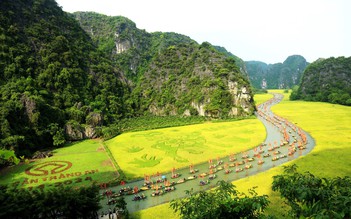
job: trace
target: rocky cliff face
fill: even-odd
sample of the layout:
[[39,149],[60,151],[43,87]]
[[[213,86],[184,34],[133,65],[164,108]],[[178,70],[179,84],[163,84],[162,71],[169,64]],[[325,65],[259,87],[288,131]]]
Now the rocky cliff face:
[[[210,44],[206,43],[199,45],[194,43],[175,46],[160,52],[153,60],[150,64],[150,69],[145,74],[139,85],[137,92],[141,91],[140,98],[151,114],[158,115],[198,115],[212,117],[231,117],[248,115],[252,114],[254,109],[251,90],[248,80],[242,75],[234,60],[216,51]],[[206,57],[205,61],[203,57]]]
[[130,41],[128,40],[124,40],[120,38],[118,33],[115,33],[115,41],[116,53],[119,54],[125,51],[126,51],[132,47],[130,46],[132,46]]

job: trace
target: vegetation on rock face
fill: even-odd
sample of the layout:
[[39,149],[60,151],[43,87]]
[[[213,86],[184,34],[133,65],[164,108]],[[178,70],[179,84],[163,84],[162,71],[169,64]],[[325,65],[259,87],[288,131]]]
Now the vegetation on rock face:
[[[204,115],[217,117],[243,115],[251,114],[253,110],[252,98],[248,79],[240,71],[235,62],[235,58],[223,53],[223,49],[219,53],[209,42],[199,45],[188,37],[174,33],[163,33],[159,32],[151,33],[137,29],[133,22],[123,17],[111,17],[89,12],[78,12],[73,15],[101,49],[107,48],[112,60],[124,69],[133,87],[132,98],[135,113],[139,115],[147,114],[158,115]],[[232,93],[230,89],[238,89]],[[110,46],[105,46],[108,41]],[[247,98],[243,98],[246,94]]]
[[125,74],[130,81],[134,83],[138,81],[139,77],[142,76],[155,54],[170,46],[179,44],[180,43],[193,43],[194,41],[188,37],[180,34],[172,33],[165,33],[159,32],[149,33],[144,30],[141,30],[137,28],[135,23],[127,18],[120,16],[111,17],[93,12],[76,12],[70,15],[75,18],[86,32],[91,37],[98,49],[106,54],[113,60],[114,64],[122,68]]
[[240,71],[244,76],[248,78],[248,74],[245,62],[240,58],[236,56],[230,52],[225,49],[224,47],[218,46],[214,46],[216,50],[226,55],[226,56],[231,57],[235,60],[236,64],[240,69]]
[[267,65],[266,63],[257,61],[247,61],[245,62],[249,76],[251,82],[254,87],[258,89],[262,88],[269,89],[276,89],[291,88],[299,83],[301,79],[303,72],[309,63],[305,59],[305,58],[299,55],[294,55],[289,57],[282,63],[271,64]]
[[[244,115],[251,114],[253,110],[252,101],[249,82],[240,73],[235,63],[234,59],[226,57],[218,53],[210,44],[206,43],[199,45],[195,44],[182,44],[175,46],[171,46],[162,52],[156,55],[152,61],[149,69],[145,73],[142,79],[133,93],[138,95],[141,111],[149,111],[157,115],[180,115],[184,114],[217,117],[224,117],[230,115]],[[232,113],[233,107],[238,111]],[[248,95],[247,99],[243,95]]]
[[[0,40],[1,44],[0,63],[0,122],[1,126],[0,139],[0,147],[14,150],[19,154],[28,154],[36,150],[55,145],[62,145],[65,141],[65,131],[64,127],[68,124],[76,124],[76,130],[82,137],[84,133],[82,123],[90,126],[101,125],[116,122],[119,118],[129,114],[128,104],[125,100],[128,95],[128,88],[122,82],[124,77],[120,70],[114,66],[97,50],[87,34],[82,30],[75,20],[71,18],[57,6],[56,2],[51,0],[9,1],[5,0],[0,2]],[[94,124],[91,120],[93,114],[101,118],[101,123]]]
[[290,98],[293,100],[297,99],[301,99],[309,101],[318,101],[327,102],[346,105],[351,105],[351,57],[346,58],[342,57],[335,58],[331,58],[318,60],[310,64],[306,69],[303,76],[300,86],[294,89],[292,94]]

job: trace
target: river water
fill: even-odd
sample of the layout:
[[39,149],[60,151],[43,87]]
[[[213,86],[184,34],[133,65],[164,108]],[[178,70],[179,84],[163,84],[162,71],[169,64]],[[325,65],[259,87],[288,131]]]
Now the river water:
[[[147,198],[143,200],[133,201],[135,195],[124,195],[127,204],[127,208],[130,213],[142,210],[147,208],[165,203],[175,199],[186,197],[185,191],[192,189],[195,191],[207,190],[214,187],[219,180],[224,180],[229,182],[262,172],[309,153],[313,148],[315,143],[312,137],[307,133],[288,121],[275,115],[271,110],[272,106],[279,103],[282,99],[283,95],[274,93],[273,98],[257,107],[256,117],[265,125],[267,135],[265,141],[249,150],[240,154],[234,155],[237,161],[231,161],[229,156],[218,159],[224,163],[219,165],[212,169],[217,178],[212,180],[208,180],[208,175],[204,177],[198,177],[203,173],[209,173],[209,162],[194,165],[194,169],[199,170],[194,174],[189,174],[189,168],[179,169],[176,170],[181,176],[175,179],[171,179],[172,173],[167,173],[154,177],[149,181],[155,181],[160,178],[167,178],[170,182],[174,181],[175,183],[184,178],[186,179],[184,183],[174,185],[175,190],[170,192],[166,192],[159,196],[152,196],[152,192],[156,190],[150,189],[142,192]],[[109,188],[117,194],[122,187],[128,187],[133,188],[136,186],[139,188],[143,187],[144,180],[139,180],[120,186]],[[109,207],[107,204],[107,197],[101,202],[103,206],[102,211],[106,212]],[[200,180],[210,183],[200,186]],[[152,184],[159,187],[165,185],[162,183]],[[242,172],[236,172],[236,168],[243,168]],[[271,161],[274,156],[280,157],[275,161]],[[192,180],[186,180],[191,176],[197,176]],[[246,169],[245,166],[252,164],[252,168]],[[217,160],[213,160],[212,165],[217,164]],[[258,162],[260,160],[265,162],[259,165]],[[249,158],[242,158],[243,155],[247,155]],[[237,164],[241,161],[245,163],[241,165]],[[226,170],[232,171],[226,175]],[[269,153],[270,157],[263,157]],[[299,145],[305,148],[300,150]],[[255,158],[250,163],[250,158]],[[292,148],[296,148],[294,154]],[[285,145],[281,146],[282,143],[286,143]],[[290,151],[291,155],[288,155]],[[160,192],[162,189],[158,189]]]

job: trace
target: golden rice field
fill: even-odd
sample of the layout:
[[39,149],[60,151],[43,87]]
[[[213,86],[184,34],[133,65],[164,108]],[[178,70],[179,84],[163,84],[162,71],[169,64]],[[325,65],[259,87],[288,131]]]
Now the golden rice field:
[[[351,164],[350,160],[351,154],[351,107],[319,102],[289,101],[287,94],[279,90],[273,90],[285,95],[284,100],[279,104],[272,107],[273,112],[295,123],[306,131],[310,133],[315,140],[316,145],[312,152],[307,155],[290,162],[286,165],[297,164],[301,172],[308,171],[320,177],[351,176]],[[257,187],[256,191],[260,194],[267,194],[271,203],[266,211],[266,215],[273,215],[278,218],[285,217],[286,213],[289,209],[283,202],[278,193],[271,191],[272,177],[283,173],[282,167],[278,166],[262,173],[235,181],[233,183],[239,191],[246,192],[248,188]],[[159,218],[179,218],[169,207],[168,203],[137,212],[132,215],[133,218],[148,218],[152,217]],[[270,99],[270,94],[260,94],[255,96],[256,104],[261,100]]]
[[256,146],[264,140],[266,136],[265,129],[258,119],[246,119],[246,120],[227,122],[209,122],[201,124],[137,132],[125,133],[105,142],[105,144],[109,149],[120,167],[128,179],[142,177],[146,174],[152,174],[166,172],[170,172],[172,168],[180,168],[189,166],[189,164],[195,164],[205,162],[209,160],[227,156],[233,153],[239,153],[248,149]]

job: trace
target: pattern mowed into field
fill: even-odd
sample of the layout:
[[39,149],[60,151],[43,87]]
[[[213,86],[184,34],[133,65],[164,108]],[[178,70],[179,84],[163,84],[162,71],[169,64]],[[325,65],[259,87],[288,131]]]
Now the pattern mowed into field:
[[116,171],[103,146],[99,140],[88,140],[72,144],[71,144],[53,151],[53,156],[48,158],[40,159],[34,161],[27,164],[22,164],[4,169],[1,173],[0,180],[0,184],[6,184],[13,187],[17,186],[18,188],[39,187],[45,188],[54,186],[69,185],[75,186],[90,185],[94,180],[98,183],[105,183],[117,178],[118,174]]
[[105,142],[120,167],[128,178],[142,177],[146,174],[152,174],[171,171],[172,168],[179,168],[186,167],[190,165],[208,161],[210,159],[215,160],[219,157],[229,156],[232,153],[240,153],[248,149],[256,146],[264,140],[266,136],[265,129],[262,123],[257,119],[245,119],[245,120],[226,122],[210,122],[202,124],[176,127],[137,132],[125,133]]

